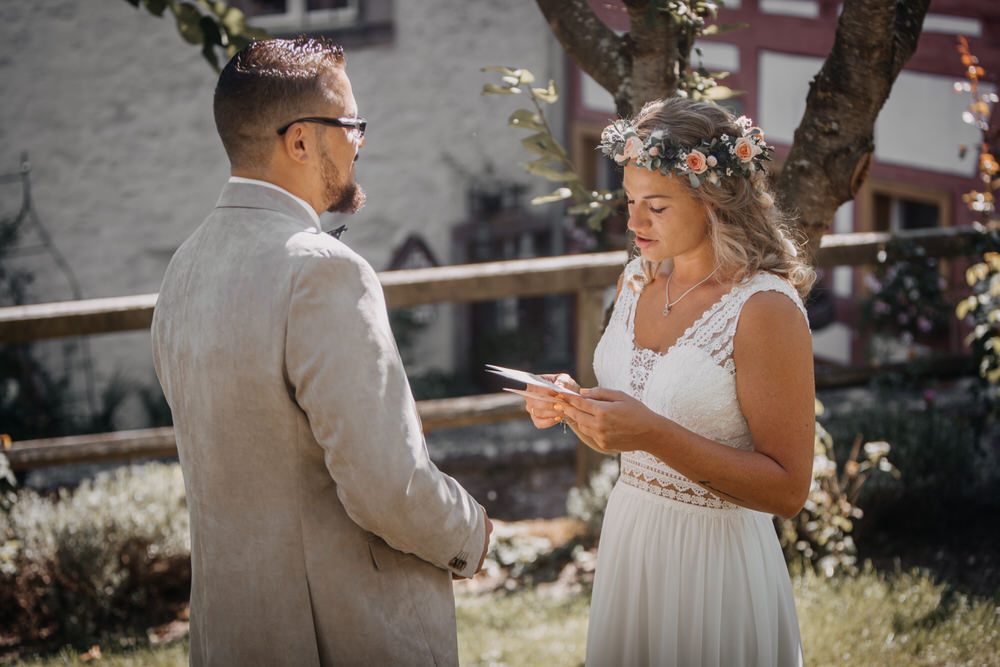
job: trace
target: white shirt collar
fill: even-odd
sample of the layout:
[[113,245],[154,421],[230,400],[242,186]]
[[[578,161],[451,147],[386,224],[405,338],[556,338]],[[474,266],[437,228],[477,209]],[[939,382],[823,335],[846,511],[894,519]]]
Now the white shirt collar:
[[228,183],[239,183],[256,185],[273,189],[286,195],[300,204],[306,210],[313,221],[317,229],[321,229],[320,224],[320,219],[314,208],[303,199],[295,195],[283,188],[273,183],[261,180],[235,176],[230,176]]

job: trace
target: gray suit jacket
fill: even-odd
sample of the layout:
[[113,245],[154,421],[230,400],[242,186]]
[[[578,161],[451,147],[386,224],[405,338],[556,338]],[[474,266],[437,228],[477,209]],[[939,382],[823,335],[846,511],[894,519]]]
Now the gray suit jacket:
[[256,185],[229,183],[215,210],[178,250],[169,264],[154,313],[152,328],[154,363],[172,413],[192,521],[191,662],[195,665],[458,664],[451,571],[471,577],[482,552],[486,532],[481,508],[468,493],[429,460],[416,408],[391,332],[381,287],[371,266],[344,244],[315,228],[306,211],[284,193]]

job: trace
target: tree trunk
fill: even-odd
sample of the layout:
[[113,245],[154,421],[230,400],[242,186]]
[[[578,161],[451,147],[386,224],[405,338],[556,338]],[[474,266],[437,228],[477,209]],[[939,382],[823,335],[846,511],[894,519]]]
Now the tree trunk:
[[930,0],[915,0],[901,4],[895,0],[845,0],[833,47],[823,66],[811,83],[804,115],[795,133],[793,145],[775,187],[780,204],[796,218],[808,242],[810,256],[815,257],[823,234],[827,231],[835,213],[841,204],[854,198],[866,177],[874,150],[874,127],[876,119],[899,73],[915,49]]
[[[865,178],[874,152],[874,123],[899,73],[915,49],[930,0],[845,0],[832,50],[810,87],[806,109],[784,168],[775,185],[779,201],[798,220],[813,258],[838,206],[854,198]],[[628,117],[649,100],[676,95],[678,80],[689,60],[692,43],[673,20],[651,12],[651,0],[622,0],[629,14],[630,32],[621,38],[601,22],[584,0],[535,0],[568,55],[614,97],[618,114]]]

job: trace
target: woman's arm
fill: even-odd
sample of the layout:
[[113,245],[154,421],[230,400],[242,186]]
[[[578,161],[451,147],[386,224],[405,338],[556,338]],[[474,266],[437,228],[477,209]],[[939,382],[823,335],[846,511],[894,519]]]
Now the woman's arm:
[[743,451],[709,440],[656,413],[625,394],[599,388],[584,392],[587,398],[569,397],[565,405],[553,407],[561,409],[576,431],[596,449],[608,453],[640,449],[652,453],[680,473],[723,498],[746,507],[787,517],[795,515],[801,508],[808,493],[812,467],[814,432],[814,391],[812,347],[807,323],[795,304],[785,296],[774,292],[762,292],[751,297],[743,308],[734,343],[737,397],[753,438],[754,451]]

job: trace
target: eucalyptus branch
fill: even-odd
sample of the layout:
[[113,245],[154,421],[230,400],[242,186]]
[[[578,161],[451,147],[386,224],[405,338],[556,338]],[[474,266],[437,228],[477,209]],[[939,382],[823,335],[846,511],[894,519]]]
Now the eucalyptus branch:
[[186,42],[201,47],[202,56],[216,73],[220,72],[220,62],[217,49],[221,49],[227,60],[253,41],[271,37],[265,30],[248,26],[244,12],[221,1],[201,0],[188,1],[176,0],[124,0],[136,8],[144,8],[154,16],[162,17],[168,8],[175,18],[179,33]]
[[[509,126],[536,131],[533,135],[522,139],[522,146],[539,157],[522,165],[528,172],[564,184],[553,192],[533,199],[532,204],[538,204],[570,200],[575,203],[567,211],[573,215],[587,215],[587,225],[597,230],[603,221],[614,212],[621,198],[619,194],[604,190],[589,190],[583,186],[580,177],[567,152],[555,137],[546,116],[542,103],[551,104],[558,100],[558,91],[554,81],[550,80],[546,88],[532,87],[535,77],[530,71],[520,68],[489,66],[482,70],[500,73],[501,77],[500,84],[485,84],[481,94],[528,95],[535,110],[523,109],[515,110],[508,119]],[[561,169],[551,165],[554,161]]]

